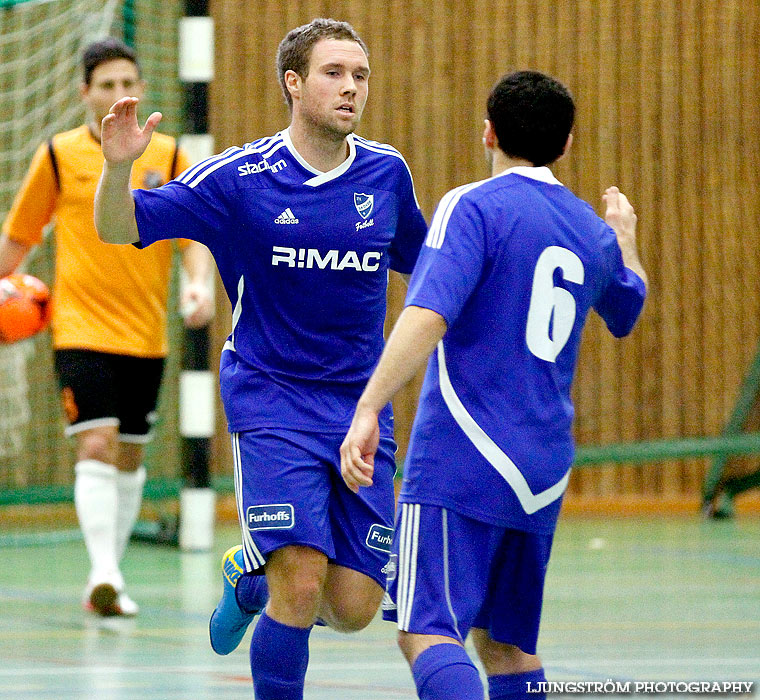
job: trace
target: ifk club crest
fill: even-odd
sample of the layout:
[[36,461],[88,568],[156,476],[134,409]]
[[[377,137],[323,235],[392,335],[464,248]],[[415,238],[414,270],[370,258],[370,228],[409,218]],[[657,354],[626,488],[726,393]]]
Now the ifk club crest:
[[365,220],[372,214],[374,203],[374,194],[354,193],[354,204],[360,216]]

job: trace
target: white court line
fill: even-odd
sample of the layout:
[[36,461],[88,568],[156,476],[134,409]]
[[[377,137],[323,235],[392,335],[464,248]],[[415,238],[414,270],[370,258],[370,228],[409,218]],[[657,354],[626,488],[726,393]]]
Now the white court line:
[[[0,669],[0,677],[68,675],[84,675],[119,674],[128,675],[149,673],[229,675],[235,668],[215,666],[181,666],[167,667],[162,665],[137,667],[133,666],[115,666],[93,667],[84,665],[76,667],[40,667]],[[672,665],[699,665],[701,671],[707,666],[725,667],[730,666],[745,666],[756,669],[760,660],[756,658],[706,658],[702,657],[665,659],[661,658],[641,659],[590,659],[586,657],[582,659],[546,659],[546,665],[549,669],[561,666],[569,670],[576,666],[583,667],[666,667]],[[405,670],[408,666],[401,659],[397,662],[377,661],[322,663],[309,664],[309,672],[326,672],[354,670],[379,670],[386,671],[394,669]],[[241,657],[241,666],[247,668]]]
[[[82,665],[75,667],[39,667],[0,669],[0,677],[68,675],[99,675],[106,674],[113,675],[118,674],[127,675],[151,673],[180,674],[195,674],[228,675],[236,670],[234,667],[222,666],[180,666],[168,667],[163,665],[138,667],[132,666],[95,666]],[[314,663],[309,665],[310,672],[315,671],[368,670],[407,669],[406,663],[400,658],[398,662],[368,661],[352,663],[348,662],[332,663]],[[241,668],[248,670],[246,660],[241,656]]]
[[648,659],[631,659],[627,658],[613,659],[600,659],[585,657],[581,659],[546,659],[546,666],[565,666],[600,667],[618,666],[631,667],[664,667],[678,665],[698,666],[701,671],[705,666],[712,665],[720,667],[729,666],[747,666],[756,670],[760,664],[760,658],[705,658],[701,657],[687,658],[675,658],[671,659],[659,657]]

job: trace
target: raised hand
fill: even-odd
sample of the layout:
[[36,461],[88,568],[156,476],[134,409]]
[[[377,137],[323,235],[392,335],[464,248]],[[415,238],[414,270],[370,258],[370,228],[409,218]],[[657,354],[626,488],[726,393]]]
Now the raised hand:
[[130,164],[142,155],[151,140],[152,134],[162,117],[161,113],[155,112],[148,117],[145,126],[141,129],[137,120],[136,108],[139,101],[137,97],[124,97],[117,101],[103,119],[101,125],[101,146],[105,160],[111,165]]
[[637,216],[627,197],[616,186],[608,187],[603,196],[603,200],[606,205],[605,220],[610,227],[615,231],[622,256],[624,264],[638,275],[646,285],[648,281],[646,273],[638,257],[636,238]]
[[617,187],[613,186],[608,188],[603,196],[603,200],[606,205],[605,220],[616,233],[618,238],[619,243],[635,243],[635,239],[637,219],[636,213],[626,196]]

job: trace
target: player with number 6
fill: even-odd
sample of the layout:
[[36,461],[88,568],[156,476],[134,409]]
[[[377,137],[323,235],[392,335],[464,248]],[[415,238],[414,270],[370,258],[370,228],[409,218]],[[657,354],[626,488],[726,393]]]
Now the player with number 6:
[[558,515],[573,459],[571,386],[587,312],[594,308],[617,338],[631,332],[644,303],[647,279],[636,251],[636,214],[624,194],[612,186],[604,194],[606,222],[558,181],[547,166],[560,158],[571,144],[575,105],[565,86],[540,73],[525,70],[502,77],[489,96],[483,142],[492,167],[492,178],[455,188],[441,199],[411,280],[405,308],[366,387],[341,450],[342,475],[353,491],[372,484],[378,412],[430,356],[406,461],[383,608],[386,619],[397,620],[400,646],[412,669],[420,699],[483,700],[482,681],[463,646],[469,633],[487,673],[490,700],[542,697],[527,690],[545,678],[536,650],[545,574]]

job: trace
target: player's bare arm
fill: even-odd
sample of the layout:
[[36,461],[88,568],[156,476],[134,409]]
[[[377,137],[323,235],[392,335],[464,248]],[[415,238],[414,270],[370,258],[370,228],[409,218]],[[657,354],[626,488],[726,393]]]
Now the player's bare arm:
[[356,493],[361,486],[371,486],[374,467],[374,456],[379,442],[378,415],[382,409],[400,389],[410,381],[426,360],[446,332],[447,326],[445,319],[439,314],[423,307],[409,306],[401,314],[390,336],[379,362],[360,399],[349,431],[340,448],[341,460],[341,472],[346,485]]
[[624,264],[639,276],[646,285],[648,281],[647,276],[638,256],[636,241],[636,231],[637,217],[634,210],[627,197],[617,187],[613,186],[607,189],[603,197],[606,207],[605,220],[616,233]]
[[31,247],[8,238],[10,237],[4,233],[0,238],[0,277],[4,277],[14,272],[26,256]]
[[182,253],[182,263],[187,276],[187,282],[183,286],[180,303],[185,325],[189,328],[199,328],[204,326],[214,317],[214,308],[209,287],[212,265],[211,255],[206,246],[192,241]]
[[130,185],[132,163],[143,154],[162,115],[157,112],[152,113],[142,129],[138,124],[136,110],[139,99],[134,97],[124,97],[116,102],[101,122],[101,145],[105,161],[95,198],[95,225],[99,236],[103,242],[129,244],[139,240]]

